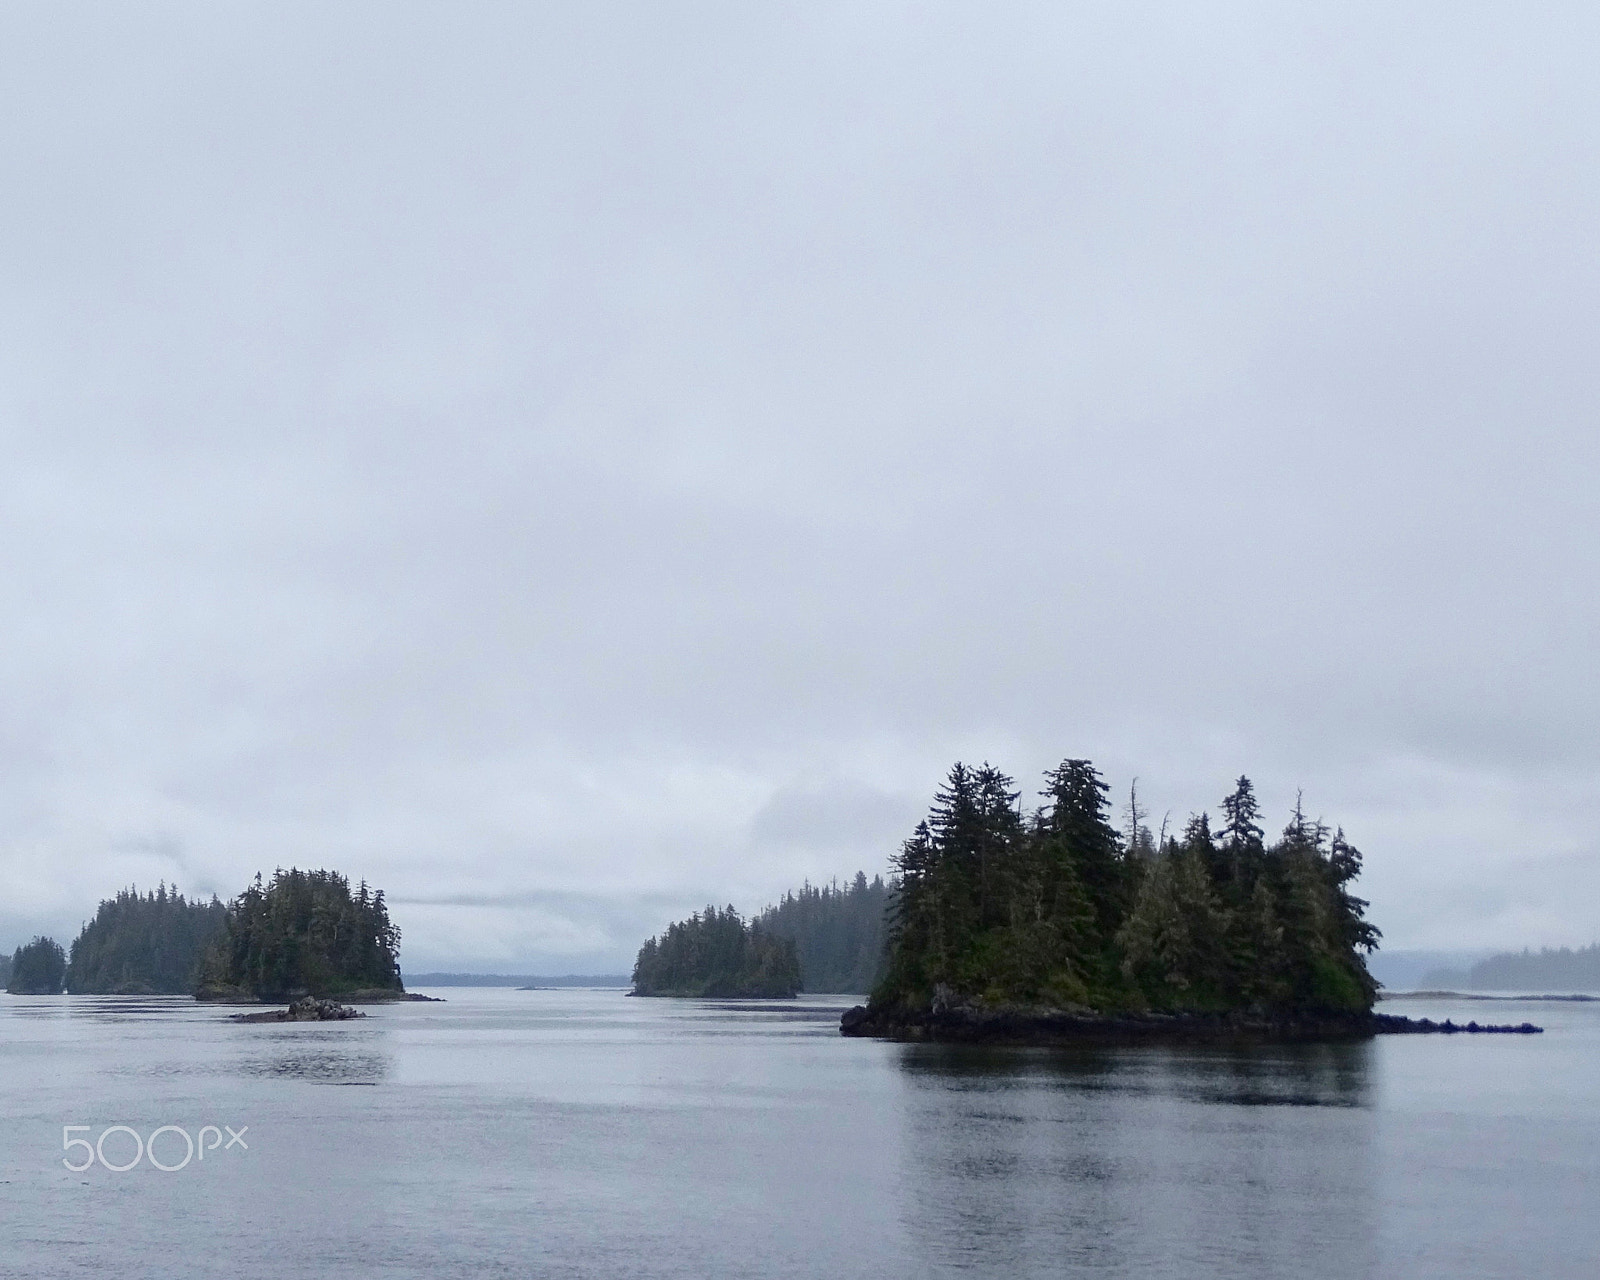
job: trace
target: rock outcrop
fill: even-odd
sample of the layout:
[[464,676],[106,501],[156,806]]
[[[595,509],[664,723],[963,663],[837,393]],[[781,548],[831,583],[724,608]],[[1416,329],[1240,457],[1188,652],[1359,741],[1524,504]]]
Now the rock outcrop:
[[286,1009],[239,1015],[234,1015],[234,1020],[244,1022],[340,1021],[367,1017],[365,1013],[351,1007],[333,1001],[307,996],[293,1002]]
[[1199,1013],[1103,1015],[1036,1007],[946,1007],[921,1011],[876,1011],[857,1005],[843,1014],[840,1029],[843,1036],[949,1043],[1036,1045],[1125,1045],[1180,1042],[1263,1043],[1357,1040],[1384,1034],[1536,1034],[1543,1029],[1527,1022],[1517,1025],[1457,1024],[1383,1014],[1345,1013],[1263,1014],[1246,1013],[1204,1014]]

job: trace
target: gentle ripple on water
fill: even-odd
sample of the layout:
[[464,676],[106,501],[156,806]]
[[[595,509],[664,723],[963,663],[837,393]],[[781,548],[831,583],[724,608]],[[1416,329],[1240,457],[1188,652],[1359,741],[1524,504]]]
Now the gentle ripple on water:
[[[976,1276],[1277,1277],[1589,1277],[1600,1248],[1595,1179],[1600,1169],[1600,1005],[1495,1004],[1493,1021],[1537,1021],[1550,1029],[1541,1037],[1393,1037],[1367,1044],[1253,1049],[1006,1050],[886,1044],[838,1037],[842,998],[716,1003],[625,999],[619,992],[452,989],[446,1003],[383,1006],[359,1023],[242,1025],[183,998],[0,998],[0,1274],[35,1277],[157,1273],[179,1277],[725,1276],[868,1277]],[[62,1168],[62,1125],[128,1125],[146,1136],[161,1125],[247,1127],[248,1150],[213,1151],[178,1172]],[[1483,1020],[1485,1006],[1431,999],[1400,1006],[1417,1015]],[[113,1134],[106,1155],[118,1163],[133,1153],[133,1139]],[[162,1161],[182,1157],[182,1138],[163,1136]]]

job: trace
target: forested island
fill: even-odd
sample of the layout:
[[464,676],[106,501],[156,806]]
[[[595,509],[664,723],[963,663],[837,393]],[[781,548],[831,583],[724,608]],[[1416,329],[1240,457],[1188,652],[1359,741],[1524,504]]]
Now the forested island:
[[1190,819],[1180,836],[1152,838],[1135,811],[1126,836],[1111,826],[1106,785],[1088,760],[1070,758],[1046,774],[1041,805],[1026,813],[1014,780],[990,766],[954,766],[927,816],[899,852],[885,975],[866,1006],[845,1014],[845,1034],[918,1038],[1040,1041],[1241,1034],[1316,1038],[1418,1028],[1371,1013],[1377,987],[1364,962],[1380,938],[1351,889],[1363,859],[1342,832],[1306,818],[1299,805],[1277,841],[1266,841],[1253,786],[1244,776],[1222,802],[1218,829],[1203,812]]
[[258,1001],[306,996],[375,999],[405,997],[398,964],[399,930],[390,922],[382,890],[373,891],[363,882],[352,892],[348,879],[334,871],[279,870],[264,884],[260,875],[232,902],[190,900],[164,884],[142,894],[133,886],[103,901],[67,952],[51,938],[38,937],[4,960],[3,986],[16,994],[190,994],[202,999]]
[[800,987],[800,970],[794,940],[775,936],[756,922],[746,922],[731,905],[721,910],[713,905],[671,925],[658,937],[649,938],[640,949],[632,976],[632,995],[719,998],[793,998]]
[[96,914],[71,945],[65,976],[66,990],[74,994],[187,994],[195,991],[202,955],[224,926],[227,909],[214,895],[209,902],[193,901],[162,883],[157,890],[141,894],[133,886],[100,903]]
[[8,964],[6,991],[11,994],[34,995],[59,995],[64,987],[67,965],[65,952],[53,939],[41,936],[16,949]]
[[389,920],[382,890],[372,891],[363,880],[353,893],[346,877],[328,870],[307,871],[278,869],[265,885],[260,877],[226,907],[220,929],[202,957],[195,995],[206,1000],[279,1000],[303,997],[400,998],[404,996],[398,960],[400,932]]

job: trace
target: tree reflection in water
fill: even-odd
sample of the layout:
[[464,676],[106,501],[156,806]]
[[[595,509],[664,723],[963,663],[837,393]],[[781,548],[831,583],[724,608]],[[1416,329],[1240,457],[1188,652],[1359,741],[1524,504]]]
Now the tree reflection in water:
[[994,1275],[1125,1275],[1133,1277],[1350,1276],[1366,1274],[1374,1264],[1375,1223],[1371,1043],[1236,1049],[1201,1048],[1062,1051],[918,1045],[900,1050],[906,1121],[901,1213],[907,1237],[930,1274],[971,1269]]

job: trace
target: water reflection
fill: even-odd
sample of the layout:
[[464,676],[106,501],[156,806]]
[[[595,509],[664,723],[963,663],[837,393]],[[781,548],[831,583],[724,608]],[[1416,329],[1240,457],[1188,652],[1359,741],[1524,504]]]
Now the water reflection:
[[342,1048],[302,1046],[267,1056],[250,1057],[237,1064],[234,1072],[244,1076],[290,1078],[325,1083],[350,1084],[377,1084],[388,1077],[393,1067],[388,1054],[354,1051]]
[[976,1269],[1006,1275],[1253,1276],[1353,1276],[1369,1270],[1376,1228],[1373,1177],[1372,1047],[1357,1044],[1264,1049],[1008,1050],[930,1046],[905,1046],[898,1059],[906,1096],[902,1221],[928,1272]]

